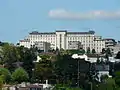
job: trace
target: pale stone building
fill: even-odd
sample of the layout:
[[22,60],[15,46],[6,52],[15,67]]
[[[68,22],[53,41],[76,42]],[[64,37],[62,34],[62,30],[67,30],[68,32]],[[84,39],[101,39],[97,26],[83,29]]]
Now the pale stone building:
[[[94,49],[95,49],[97,53],[100,53],[102,50],[102,48],[105,48],[105,41],[101,38],[103,37],[95,35],[95,32],[94,31],[82,32],[71,32],[63,31],[59,30],[61,31],[49,32],[42,33],[40,32],[34,31],[30,33],[29,34],[24,40],[20,40],[20,45],[23,46],[30,48],[32,44],[33,46],[35,43],[36,42],[47,42],[51,44],[51,46],[50,44],[51,49],[56,49],[56,48],[60,49],[64,49],[66,50],[70,48],[71,49],[73,49],[69,47],[69,42],[80,42],[81,44],[82,47],[83,45],[83,49],[87,50],[87,49],[89,46],[91,50]],[[75,45],[74,43],[73,45]]]

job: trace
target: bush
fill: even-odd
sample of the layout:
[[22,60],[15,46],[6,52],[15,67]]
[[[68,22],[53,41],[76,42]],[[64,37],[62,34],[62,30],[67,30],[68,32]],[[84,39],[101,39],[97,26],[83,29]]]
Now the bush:
[[63,84],[57,84],[54,88],[53,90],[83,90],[80,88],[72,88],[65,84],[61,85]]
[[18,68],[13,72],[12,77],[13,81],[17,82],[18,83],[29,81],[28,80],[29,77],[27,72],[22,68]]
[[3,80],[1,76],[0,78],[0,90],[2,90],[3,84]]
[[115,73],[115,82],[120,88],[120,71],[116,72]]
[[0,75],[3,80],[3,83],[9,83],[11,79],[11,74],[8,69],[4,68],[0,68]]

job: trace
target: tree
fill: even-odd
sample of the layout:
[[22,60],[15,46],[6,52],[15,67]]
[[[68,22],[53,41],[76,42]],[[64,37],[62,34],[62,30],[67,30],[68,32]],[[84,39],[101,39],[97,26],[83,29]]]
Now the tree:
[[74,50],[69,50],[65,51],[68,53],[65,55],[70,55],[77,54],[81,55],[85,54],[85,50],[84,49],[80,49],[76,50],[72,49]]
[[120,51],[119,51],[116,56],[116,59],[120,59]]
[[101,82],[106,83],[107,78],[108,80],[108,75],[106,74],[107,75],[102,75],[101,78]]
[[92,49],[92,54],[95,54],[96,53],[95,49]]
[[0,90],[2,90],[3,84],[3,79],[0,75]]
[[106,51],[105,48],[102,48],[102,54],[105,54]]
[[107,48],[106,53],[108,56],[112,56],[112,52],[111,52],[110,48]]
[[52,75],[53,67],[52,69],[52,64],[50,60],[43,60],[41,61],[37,63],[36,62],[34,73],[34,78],[39,81],[37,81],[37,82],[41,82],[38,80],[41,80],[43,82],[45,80],[49,80]]
[[77,73],[77,60],[73,60],[71,57],[71,55],[57,55],[57,59],[54,63],[54,71],[57,83],[60,83],[58,84],[66,82],[73,79],[71,78],[75,78],[74,79],[78,77],[76,77]]
[[120,88],[120,71],[116,71],[118,72],[115,72],[115,82]]
[[3,81],[3,83],[9,83],[11,79],[11,74],[8,69],[4,68],[0,68],[0,76],[2,77]]
[[81,55],[85,54],[85,50],[84,49],[80,49],[79,52],[79,54],[83,54]]
[[12,73],[12,77],[13,81],[17,82],[18,83],[24,82],[28,81],[29,77],[27,72],[22,68],[18,68]]
[[108,61],[109,61],[109,57],[113,56],[112,55],[112,53],[110,49],[111,48],[107,48],[106,52],[105,53],[105,57],[107,60]]
[[89,46],[87,49],[87,52],[85,53],[90,54],[91,53],[90,48]]
[[51,56],[49,55],[45,55],[47,54],[43,55],[41,55],[39,56],[43,59],[41,60],[50,60]]
[[13,63],[18,61],[20,58],[19,54],[18,53],[17,48],[15,46],[8,44],[6,44],[2,46],[2,52],[1,50],[2,56],[1,54],[2,58],[2,63],[0,64],[4,64],[5,67],[11,71],[11,72],[15,70],[15,68],[13,64]]
[[20,46],[22,47],[17,47],[8,43],[5,43],[7,44],[3,44],[2,47],[1,45],[2,49],[0,52],[1,55],[0,55],[2,59],[1,60],[0,64],[3,64],[5,67],[6,68],[9,70],[11,71],[9,72],[14,72],[14,71],[16,68],[16,64],[22,64],[18,66],[21,66],[26,70],[29,75],[30,79],[32,76],[32,70],[34,67],[34,65],[33,60],[34,62],[37,58],[37,54],[36,50],[37,52],[36,48],[30,48],[30,49]]
[[97,58],[97,60],[96,64],[100,64],[101,62],[99,58]]
[[33,61],[37,60],[37,57],[35,48],[28,49],[24,48],[23,48],[21,52],[22,60],[20,60],[24,63],[23,64],[22,66],[29,75],[30,78],[32,78],[32,69],[34,68],[34,64]]
[[78,63],[79,65],[80,67],[79,68],[80,74],[79,79],[80,77],[80,82],[81,86],[86,85],[83,83],[85,83],[87,75],[86,73],[89,71],[89,63],[85,62],[86,61],[81,59],[79,64],[78,61],[78,59],[74,59],[70,56],[72,55],[60,55],[56,57],[58,58],[57,59],[55,63],[54,62],[55,66],[54,69],[57,83],[60,84],[68,84],[74,86],[76,86],[76,81],[78,77]]

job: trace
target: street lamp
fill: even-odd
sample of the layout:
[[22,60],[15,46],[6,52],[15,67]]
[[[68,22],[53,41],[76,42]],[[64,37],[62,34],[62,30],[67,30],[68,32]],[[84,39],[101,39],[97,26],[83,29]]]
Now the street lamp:
[[79,69],[80,65],[79,67],[80,62],[79,61],[80,59],[84,59],[86,62],[88,59],[88,58],[84,53],[83,55],[73,54],[72,57],[73,59],[77,59],[78,65],[78,71],[77,84],[79,88]]

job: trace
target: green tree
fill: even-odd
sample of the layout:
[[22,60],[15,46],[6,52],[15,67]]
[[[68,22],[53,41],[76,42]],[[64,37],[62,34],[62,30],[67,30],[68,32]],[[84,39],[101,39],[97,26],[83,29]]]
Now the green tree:
[[[57,59],[54,63],[55,64],[54,67],[55,65],[54,69],[56,77],[56,80],[58,84],[63,84],[76,85],[76,81],[78,76],[78,60],[80,59],[74,59],[70,56],[72,55],[59,55],[58,54]],[[89,70],[89,63],[85,62],[85,60],[80,60],[79,67],[80,65],[79,69],[80,73],[80,80],[81,86],[84,85],[84,84],[86,80],[86,78],[88,74],[86,74]]]
[[0,75],[3,79],[4,84],[5,83],[9,83],[11,80],[11,74],[8,69],[4,68],[0,68]]
[[52,69],[52,64],[50,60],[43,60],[41,61],[37,63],[36,62],[34,73],[34,77],[37,81],[38,83],[41,79],[42,83],[44,80],[49,80],[52,75],[53,67]]
[[92,49],[92,54],[95,54],[96,53],[95,49]]
[[105,48],[102,48],[102,52],[100,53],[105,54],[106,52]]
[[79,52],[81,54],[85,54],[85,50],[84,49],[80,49]]
[[116,56],[117,59],[120,59],[120,51],[119,51]]
[[90,48],[89,46],[87,49],[87,52],[85,53],[90,54],[91,53]]
[[70,55],[77,54],[81,54],[81,55],[85,54],[85,50],[84,49],[81,49],[77,50],[69,50],[65,51],[68,53],[65,55]]
[[29,75],[29,79],[30,77],[29,81],[32,77],[32,69],[34,68],[34,64],[33,61],[37,60],[37,53],[35,49],[36,48],[26,49],[28,48],[24,48],[20,49],[21,54],[20,52],[20,54],[22,58],[21,59],[22,63],[23,61],[23,65],[22,66]]
[[12,73],[12,77],[13,81],[17,82],[18,83],[24,82],[28,81],[29,77],[27,72],[22,68],[18,68]]
[[0,51],[1,57],[2,58],[0,63],[4,65],[6,68],[10,70],[10,72],[12,72],[16,69],[16,65],[17,65],[19,61],[19,66],[21,66],[26,70],[29,75],[30,79],[32,76],[32,69],[34,68],[34,64],[33,61],[35,61],[37,57],[37,53],[36,50],[37,52],[36,48],[33,48],[35,47],[29,49],[21,46],[22,47],[17,47],[8,43],[7,44],[3,44],[2,46],[2,50]]
[[52,58],[50,57],[52,56],[48,55],[44,54],[46,55],[41,55],[39,56],[43,59],[41,60],[50,60]]
[[3,79],[0,75],[0,90],[2,90],[3,84]]
[[118,72],[115,72],[115,82],[120,88],[120,71],[116,71]]
[[14,67],[13,63],[18,61],[20,58],[19,54],[18,53],[17,48],[15,46],[8,44],[6,44],[2,46],[2,48],[1,55],[2,53],[1,57],[2,55],[2,60],[1,64],[4,64],[5,67],[11,71],[11,72],[15,70],[15,65]]
[[111,52],[110,48],[107,48],[106,53],[108,56],[112,56],[112,52]]
[[106,83],[107,78],[108,80],[108,75],[102,75],[101,77],[101,81],[104,83]]
[[99,84],[95,90],[120,90],[116,87],[115,83],[114,78],[110,78],[106,79],[106,81],[104,84],[103,82]]

